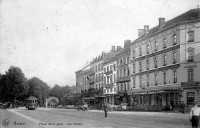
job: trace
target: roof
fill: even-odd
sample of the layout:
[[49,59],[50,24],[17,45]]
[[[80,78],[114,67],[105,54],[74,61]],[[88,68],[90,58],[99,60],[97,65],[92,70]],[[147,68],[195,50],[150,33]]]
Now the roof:
[[159,26],[159,25],[149,30],[149,33],[145,34],[145,33],[134,41],[132,42],[135,43],[136,43],[145,39],[150,38],[148,37],[152,36],[158,32],[160,32],[170,27],[178,24],[179,23],[190,22],[197,20],[200,20],[200,8],[196,8],[198,9],[193,9],[186,12],[172,19],[165,22],[164,26],[160,27]]
[[104,61],[104,64],[111,62],[115,60],[115,56],[122,50],[118,50],[114,51],[112,53],[112,51],[108,53],[106,53]]
[[37,98],[33,96],[29,96],[31,97],[27,98],[27,100],[37,100]]

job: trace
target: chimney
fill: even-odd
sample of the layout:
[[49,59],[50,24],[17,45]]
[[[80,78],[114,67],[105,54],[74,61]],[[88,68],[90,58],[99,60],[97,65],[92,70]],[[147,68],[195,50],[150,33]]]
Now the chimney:
[[149,25],[144,25],[144,32],[146,35],[149,31]]
[[117,46],[117,51],[121,49],[121,46]]
[[159,27],[163,27],[165,23],[165,18],[159,18]]
[[131,40],[124,40],[124,48],[130,45],[131,44]]
[[112,46],[111,48],[111,52],[114,52],[115,50],[115,46]]
[[144,29],[138,29],[138,37],[142,36],[144,33]]
[[199,9],[199,5],[197,5],[197,9]]
[[105,57],[105,51],[102,51],[102,57]]

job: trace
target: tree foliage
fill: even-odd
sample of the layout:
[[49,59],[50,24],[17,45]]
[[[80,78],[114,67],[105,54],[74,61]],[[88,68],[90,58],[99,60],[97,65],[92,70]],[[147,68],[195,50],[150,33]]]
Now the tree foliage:
[[39,99],[39,103],[40,105],[44,105],[45,99],[46,98],[48,98],[49,94],[49,89],[50,89],[48,85],[44,82],[38,78],[34,77],[32,78],[27,81],[29,88],[29,90],[28,95],[31,96],[31,95],[37,97]]
[[1,91],[1,100],[5,101],[5,100],[9,101],[13,101],[17,99],[23,99],[25,95],[26,95],[28,91],[28,87],[26,82],[26,78],[25,78],[24,74],[20,68],[11,66],[8,71],[7,71],[5,75],[2,75],[2,78],[0,79]]

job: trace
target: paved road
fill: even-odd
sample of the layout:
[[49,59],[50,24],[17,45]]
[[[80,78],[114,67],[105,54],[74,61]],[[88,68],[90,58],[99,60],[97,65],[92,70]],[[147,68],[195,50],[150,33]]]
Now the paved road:
[[93,110],[89,111],[79,111],[75,110],[57,109],[39,108],[36,110],[27,110],[23,108],[19,108],[21,109],[0,110],[0,126],[2,126],[2,121],[5,119],[9,119],[10,124],[4,128],[16,127],[25,128],[36,128],[40,127],[47,128],[190,128],[190,123],[188,119],[188,114],[172,113],[145,112],[109,112],[107,118],[104,117],[103,111],[97,111]]

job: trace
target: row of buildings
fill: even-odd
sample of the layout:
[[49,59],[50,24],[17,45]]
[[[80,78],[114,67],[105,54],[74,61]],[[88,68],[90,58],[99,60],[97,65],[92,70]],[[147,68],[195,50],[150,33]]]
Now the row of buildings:
[[95,58],[84,68],[76,72],[76,87],[78,91],[84,99],[89,101],[94,106],[98,107],[99,103],[105,102],[114,105],[118,105],[122,103],[126,103],[130,106],[136,106],[142,108],[152,108],[166,106],[170,105],[175,106],[182,102],[187,106],[191,106],[196,101],[200,104],[200,53],[200,9],[196,8],[188,11],[166,22],[164,18],[158,18],[158,26],[149,29],[149,25],[144,25],[144,28],[138,30],[138,38],[133,41],[129,40],[124,40],[124,46],[112,46],[110,52],[102,52],[102,54]]

